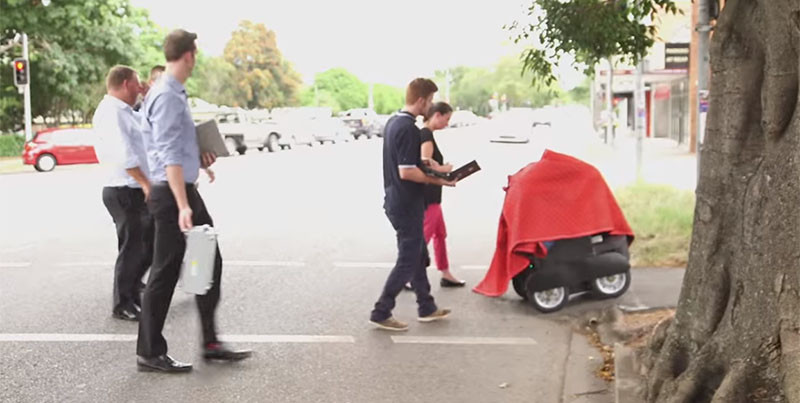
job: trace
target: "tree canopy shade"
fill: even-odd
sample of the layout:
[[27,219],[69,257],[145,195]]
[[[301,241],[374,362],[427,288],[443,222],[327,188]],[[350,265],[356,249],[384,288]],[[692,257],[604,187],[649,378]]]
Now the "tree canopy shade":
[[647,19],[653,17],[662,12],[673,13],[679,12],[673,0],[536,0],[529,6],[525,20],[512,22],[507,28],[515,34],[514,42],[531,45],[521,56],[524,62],[523,69],[531,72],[534,80],[549,85],[555,82],[554,66],[566,55],[574,56],[576,64],[590,73],[601,60],[614,56],[621,60],[635,63],[646,54],[653,44],[657,33],[656,26],[647,24]]
[[[4,43],[23,31],[29,35],[32,114],[59,118],[68,111],[78,114],[80,119],[88,118],[104,92],[103,82],[108,69],[115,64],[125,64],[149,70],[145,65],[154,57],[153,49],[161,44],[149,40],[160,32],[158,27],[150,21],[147,12],[130,6],[126,0],[60,0],[45,7],[39,1],[25,0],[0,0],[0,42]],[[22,124],[21,102],[9,74],[0,74],[0,129],[11,130],[19,128]],[[21,56],[21,48],[15,47],[0,55],[0,63],[7,66],[10,59]]]

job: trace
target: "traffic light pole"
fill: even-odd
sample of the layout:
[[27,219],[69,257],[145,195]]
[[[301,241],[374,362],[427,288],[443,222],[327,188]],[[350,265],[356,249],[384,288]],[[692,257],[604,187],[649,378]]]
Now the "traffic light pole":
[[[30,78],[27,84],[21,87],[24,97],[24,115],[25,137],[26,141],[32,141],[32,129],[31,124],[32,118],[31,109]],[[23,58],[28,61],[28,74],[30,74],[30,67],[28,47],[28,38],[27,34],[23,33],[22,35]]]

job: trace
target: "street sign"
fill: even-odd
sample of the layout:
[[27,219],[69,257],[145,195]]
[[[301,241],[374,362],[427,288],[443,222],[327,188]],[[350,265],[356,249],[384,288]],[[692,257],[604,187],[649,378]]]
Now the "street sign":
[[690,52],[690,43],[665,43],[664,55],[665,69],[681,69],[685,70],[689,68]]

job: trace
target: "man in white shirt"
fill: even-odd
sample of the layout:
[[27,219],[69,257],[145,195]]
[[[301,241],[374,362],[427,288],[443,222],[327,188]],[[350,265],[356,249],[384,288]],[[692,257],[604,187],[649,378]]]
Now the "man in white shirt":
[[95,148],[99,162],[106,168],[108,174],[102,194],[103,201],[116,226],[118,241],[118,255],[115,265],[112,317],[124,320],[137,321],[141,313],[139,292],[142,277],[152,263],[154,230],[153,222],[146,205],[151,187],[147,175],[148,171],[147,157],[140,127],[141,117],[132,107],[143,89],[135,70],[126,66],[115,66],[109,72],[106,79],[107,93],[96,109],[93,119],[93,124],[97,140]]

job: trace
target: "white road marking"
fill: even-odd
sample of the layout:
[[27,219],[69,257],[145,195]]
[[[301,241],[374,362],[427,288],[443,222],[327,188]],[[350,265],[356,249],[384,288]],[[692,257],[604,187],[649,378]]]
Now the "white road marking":
[[[261,261],[257,260],[253,261],[237,260],[223,260],[224,266],[239,267],[306,267],[306,262],[300,261]],[[333,268],[358,269],[391,269],[395,267],[395,262],[333,262]],[[87,261],[85,262],[76,262],[58,263],[56,267],[113,267],[115,262],[111,261],[102,262],[100,261]],[[488,266],[484,265],[462,265],[459,269],[468,270],[483,271],[488,270]],[[7,267],[29,267],[31,263],[24,263],[8,264],[0,263],[0,268]],[[427,268],[434,271],[439,270],[434,264]],[[16,266],[22,264],[26,266]]]
[[39,333],[17,334],[0,333],[0,342],[121,342],[136,341],[138,335],[130,334],[55,334]]
[[333,265],[336,268],[372,268],[370,269],[378,268],[382,269],[387,268],[393,268],[395,265],[395,263],[371,262],[334,262]]
[[[223,260],[223,264],[226,266],[245,267],[305,267],[306,263],[298,261],[240,261],[230,260],[232,261]],[[57,264],[58,267],[102,267],[106,266],[113,267],[115,262],[111,261],[104,262],[96,261],[88,261],[86,262],[70,262]]]
[[453,345],[537,345],[536,341],[531,338],[503,337],[444,337],[422,336],[392,336],[392,341],[396,344],[430,344]]
[[107,261],[103,262],[99,261],[88,261],[86,262],[77,262],[59,263],[55,266],[60,267],[106,267],[104,266],[112,267],[115,265],[114,261]]
[[24,251],[33,248],[33,244],[26,244],[28,245],[23,245],[15,247],[7,248],[0,249],[0,254],[7,254]]
[[26,268],[31,266],[33,264],[30,262],[6,262],[4,263],[0,263],[0,268]]
[[247,261],[223,260],[223,265],[227,266],[246,267],[305,267],[307,263],[300,261]]
[[[377,269],[391,269],[395,267],[396,262],[334,262],[333,265],[336,268],[354,268]],[[429,265],[428,270],[438,271],[438,267],[434,265]]]
[[355,343],[355,338],[351,336],[333,335],[223,335],[219,337],[224,341],[228,342],[249,343],[347,343],[351,344]]
[[[8,333],[0,333],[0,342],[132,342],[137,340],[137,334],[60,334],[38,333],[22,333],[18,334]],[[355,340],[353,336],[331,335],[221,335],[220,339],[228,342],[251,343],[272,343],[276,344],[297,343],[305,343],[309,344],[318,343],[339,343],[354,344]]]

